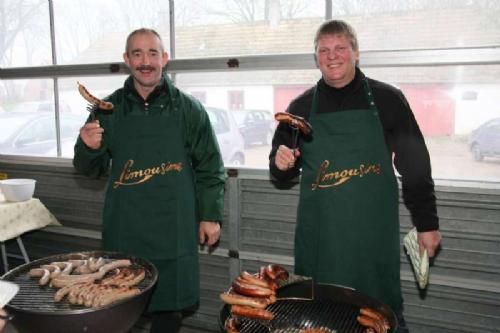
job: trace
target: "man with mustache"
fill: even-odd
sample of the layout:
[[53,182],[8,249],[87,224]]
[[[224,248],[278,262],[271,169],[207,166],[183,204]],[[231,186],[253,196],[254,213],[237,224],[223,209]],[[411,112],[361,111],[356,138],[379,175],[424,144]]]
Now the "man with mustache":
[[193,308],[199,301],[198,243],[213,246],[218,242],[220,235],[220,223],[223,215],[223,202],[225,179],[224,168],[219,148],[206,111],[199,102],[177,89],[163,72],[168,60],[161,38],[155,30],[142,28],[134,31],[127,38],[124,60],[131,72],[123,87],[117,90],[105,100],[114,104],[113,111],[96,110],[96,121],[89,120],[82,128],[76,144],[73,163],[76,170],[88,176],[97,177],[109,174],[103,217],[103,249],[146,258],[151,261],[159,271],[159,279],[149,307],[151,314],[151,333],[177,332],[180,328],[183,310]]
[[390,306],[399,317],[399,333],[408,332],[402,315],[403,309],[400,281],[400,244],[398,187],[392,163],[401,175],[403,198],[418,232],[418,242],[422,253],[425,248],[430,257],[434,256],[441,239],[429,155],[422,135],[408,103],[401,91],[385,83],[367,78],[357,66],[359,58],[358,41],[354,29],[344,21],[332,20],[321,25],[316,34],[314,42],[316,60],[322,76],[316,85],[291,102],[287,111],[308,120],[312,127],[312,136],[299,138],[299,147],[295,150],[294,129],[283,123],[276,128],[270,155],[270,172],[278,181],[286,182],[301,174],[300,195],[295,236],[295,270],[297,274],[314,277],[315,282],[336,284],[350,287],[381,300]]

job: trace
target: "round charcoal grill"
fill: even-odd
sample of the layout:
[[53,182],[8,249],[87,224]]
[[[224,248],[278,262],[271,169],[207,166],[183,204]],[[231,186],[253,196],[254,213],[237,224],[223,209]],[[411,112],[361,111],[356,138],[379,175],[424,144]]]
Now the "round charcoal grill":
[[[19,266],[3,275],[1,279],[14,282],[20,286],[18,294],[10,301],[6,308],[10,315],[13,315],[12,323],[20,333],[81,333],[85,332],[94,333],[120,333],[129,331],[145,310],[158,277],[158,273],[154,265],[142,258],[129,256],[115,252],[93,251],[91,252],[81,252],[47,257]],[[54,297],[56,289],[46,285],[41,287],[38,283],[39,278],[30,278],[27,273],[33,268],[37,268],[45,264],[73,259],[87,259],[91,257],[109,259],[130,259],[133,267],[143,267],[146,272],[146,278],[137,286],[141,290],[139,294],[99,308],[88,308],[81,305],[71,305],[66,298],[61,302],[55,304]]]
[[[293,299],[282,299],[266,308],[274,314],[274,319],[267,323],[249,319],[241,318],[240,333],[299,333],[301,329],[312,328],[325,328],[337,333],[364,333],[365,328],[359,324],[356,319],[361,307],[369,307],[375,309],[386,317],[391,327],[390,332],[396,332],[397,326],[397,320],[393,311],[385,304],[364,294],[351,289],[335,285],[321,284],[313,284],[310,279],[285,286],[278,290],[278,298],[310,298],[314,294],[313,300]],[[227,318],[231,316],[229,306],[225,304],[220,312],[219,321],[220,331],[224,333],[224,324]]]

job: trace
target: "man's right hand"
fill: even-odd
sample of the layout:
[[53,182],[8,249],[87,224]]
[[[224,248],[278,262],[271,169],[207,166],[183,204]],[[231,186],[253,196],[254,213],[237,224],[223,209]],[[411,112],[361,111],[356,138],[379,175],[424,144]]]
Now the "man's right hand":
[[82,140],[86,146],[92,149],[99,149],[101,146],[104,129],[100,127],[98,120],[92,122],[86,123],[80,130],[80,136]]

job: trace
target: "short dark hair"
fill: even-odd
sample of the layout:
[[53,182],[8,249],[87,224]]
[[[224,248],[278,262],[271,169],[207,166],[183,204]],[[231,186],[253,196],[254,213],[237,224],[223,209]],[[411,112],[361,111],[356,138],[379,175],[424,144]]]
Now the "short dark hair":
[[356,33],[353,27],[346,22],[341,20],[331,20],[323,23],[318,29],[315,36],[314,41],[314,50],[316,51],[318,44],[319,39],[325,35],[331,35],[342,34],[346,36],[350,41],[353,50],[357,51],[359,46],[358,47],[358,42]]
[[162,39],[158,32],[153,29],[147,28],[140,28],[131,32],[128,36],[126,40],[126,44],[125,51],[128,55],[128,53],[130,41],[132,38],[134,36],[138,34],[149,34],[147,33],[154,34],[160,41],[160,43],[162,51],[164,51],[164,47]]

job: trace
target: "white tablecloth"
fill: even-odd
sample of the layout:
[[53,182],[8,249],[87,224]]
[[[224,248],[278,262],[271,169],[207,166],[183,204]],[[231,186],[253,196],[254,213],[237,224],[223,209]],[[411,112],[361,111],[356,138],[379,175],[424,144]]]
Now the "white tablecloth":
[[39,229],[49,225],[61,225],[57,220],[41,202],[39,199],[35,198],[22,202],[7,202],[0,190],[0,243],[19,236],[28,231]]

